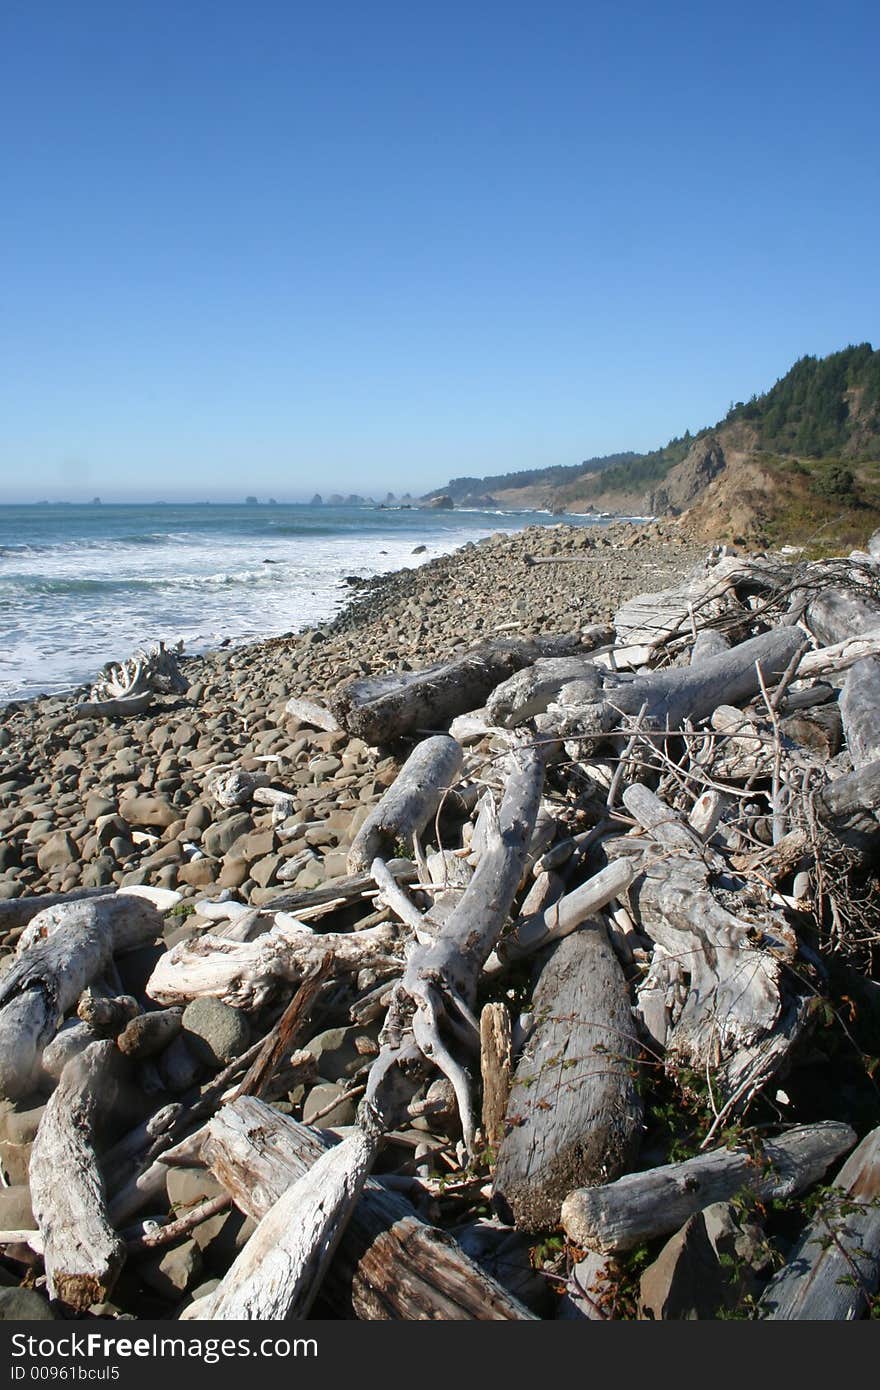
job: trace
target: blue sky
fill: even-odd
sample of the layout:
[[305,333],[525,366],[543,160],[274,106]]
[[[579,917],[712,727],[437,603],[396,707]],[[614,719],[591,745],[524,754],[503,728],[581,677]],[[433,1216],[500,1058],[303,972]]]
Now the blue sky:
[[723,416],[730,402],[767,387],[798,357],[880,337],[877,60],[880,8],[872,3],[552,3],[328,3],[6,0],[0,18],[0,498],[239,498],[246,492],[287,499],[324,491],[421,491],[454,477],[571,462],[619,449],[652,447]]

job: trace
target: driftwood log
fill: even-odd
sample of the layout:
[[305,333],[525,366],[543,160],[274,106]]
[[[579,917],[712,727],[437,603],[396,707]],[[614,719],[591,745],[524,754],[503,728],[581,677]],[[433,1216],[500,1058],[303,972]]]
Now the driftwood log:
[[417,672],[399,672],[384,676],[356,679],[341,686],[329,703],[331,712],[346,731],[374,745],[382,745],[418,730],[435,731],[447,725],[452,718],[482,705],[496,685],[540,657],[561,655],[578,647],[578,638],[565,635],[540,639],[485,642],[446,662]]
[[0,981],[0,1095],[14,1099],[30,1092],[38,1080],[43,1049],[54,1036],[66,1012],[75,1004],[85,987],[105,972],[115,952],[155,939],[162,931],[163,920],[152,904],[142,897],[115,894],[49,906],[31,920],[20,942],[18,958]]
[[80,1312],[107,1299],[125,1260],[125,1247],[108,1220],[104,1188],[95,1148],[94,1126],[100,1115],[112,1109],[123,1062],[112,1040],[95,1042],[68,1063],[42,1117],[34,1142],[30,1164],[30,1187],[33,1210],[43,1241],[48,1290],[51,1296]]
[[456,740],[445,735],[436,735],[420,742],[404,764],[395,781],[368,816],[357,833],[348,854],[347,866],[351,875],[366,870],[376,857],[385,857],[398,840],[405,840],[422,831],[436,812],[444,792],[452,786],[460,773],[464,750]]
[[295,983],[320,964],[327,952],[332,953],[335,971],[347,975],[365,968],[396,974],[403,968],[403,938],[396,924],[385,922],[358,932],[319,933],[285,913],[277,913],[273,928],[253,941],[240,942],[208,934],[179,943],[161,956],[146,987],[147,994],[161,1004],[182,1004],[199,996],[209,995],[237,1008],[258,1009],[282,983]]
[[504,1216],[511,1212],[519,1228],[534,1231],[557,1226],[563,1199],[574,1187],[619,1175],[636,1156],[643,1108],[633,1076],[638,1050],[625,980],[602,925],[592,923],[564,939],[550,951],[541,967],[533,999],[534,1027],[516,1066],[494,1177],[495,1202]]
[[[467,1256],[448,1235],[425,1223],[403,1197],[368,1179],[325,1277],[321,1293],[339,1317],[365,1319],[528,1320],[532,1315]],[[256,1099],[242,1098],[224,1107],[211,1122],[202,1145],[202,1157],[242,1211],[259,1221],[295,1180],[310,1168],[329,1144],[327,1137],[282,1115]]]
[[571,1239],[586,1248],[601,1253],[627,1250],[641,1242],[679,1229],[693,1214],[714,1202],[726,1200],[745,1192],[764,1201],[796,1195],[820,1179],[832,1163],[855,1144],[856,1135],[849,1126],[833,1121],[793,1128],[762,1145],[758,1153],[744,1148],[719,1148],[685,1161],[625,1175],[611,1184],[578,1189],[571,1192],[562,1205],[562,1225]]
[[810,1223],[785,1265],[761,1297],[761,1311],[769,1320],[850,1320],[863,1315],[880,1282],[880,1128],[876,1128],[863,1140],[845,1162],[821,1204],[820,1214]]

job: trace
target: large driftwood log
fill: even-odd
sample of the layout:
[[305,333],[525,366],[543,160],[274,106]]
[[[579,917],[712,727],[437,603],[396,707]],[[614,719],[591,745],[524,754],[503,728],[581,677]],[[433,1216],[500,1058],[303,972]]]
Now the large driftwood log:
[[240,942],[208,934],[176,944],[160,958],[146,987],[147,995],[163,1005],[184,1003],[207,994],[239,1008],[253,1009],[261,1006],[280,984],[299,982],[309,971],[319,965],[328,951],[333,955],[335,971],[350,974],[364,968],[393,973],[403,967],[403,935],[394,923],[383,923],[361,931],[342,933],[319,933],[289,915],[278,912],[272,929],[254,941]]
[[880,1281],[880,1128],[876,1128],[859,1144],[833,1180],[832,1189],[822,1201],[820,1214],[811,1222],[782,1269],[763,1294],[760,1307],[768,1320],[851,1320],[862,1316]]
[[575,1186],[618,1175],[636,1155],[643,1107],[633,1077],[633,1063],[638,1051],[626,985],[620,966],[601,925],[584,927],[558,944],[543,963],[533,998],[534,1027],[517,1064],[506,1114],[505,1134],[500,1145],[494,1179],[495,1199],[503,1213],[512,1212],[518,1227],[533,1231],[557,1226],[563,1199]]
[[[324,1279],[322,1294],[338,1315],[344,1318],[422,1320],[430,1319],[461,1320],[529,1319],[532,1315],[465,1255],[449,1236],[424,1222],[405,1199],[368,1179]],[[329,1145],[325,1136],[286,1117],[257,1100],[242,1098],[224,1107],[210,1123],[201,1156],[244,1213],[260,1220],[293,1182],[303,1175]]]
[[871,851],[876,845],[880,828],[876,814],[880,809],[880,758],[858,768],[853,772],[831,782],[815,795],[814,804],[818,817],[842,839],[853,844],[856,848]]
[[370,813],[357,833],[348,854],[347,867],[351,874],[366,870],[376,857],[383,857],[393,848],[396,841],[407,839],[424,828],[436,812],[444,792],[452,786],[459,774],[463,759],[463,749],[456,740],[445,735],[436,735],[420,742],[406,761],[393,784]]
[[145,898],[115,894],[104,897],[83,899],[46,908],[31,920],[20,941],[17,959],[0,981],[0,1095],[14,1099],[30,1092],[38,1080],[43,1050],[54,1036],[64,1016],[89,983],[104,973],[115,952],[155,939],[162,931],[163,920],[155,908]]
[[601,1253],[628,1250],[642,1241],[677,1231],[695,1212],[716,1201],[725,1201],[741,1193],[750,1193],[763,1201],[790,1197],[805,1190],[824,1175],[828,1167],[854,1144],[856,1137],[851,1127],[834,1121],[796,1127],[763,1144],[759,1157],[749,1148],[719,1148],[684,1161],[626,1175],[609,1184],[578,1189],[570,1193],[562,1205],[562,1225],[570,1238],[586,1248]]
[[400,672],[350,681],[341,686],[330,703],[332,713],[346,731],[373,744],[384,744],[417,730],[438,730],[457,715],[481,706],[492,689],[515,672],[542,656],[562,655],[578,646],[577,637],[559,636],[532,640],[520,639],[482,643],[448,662],[415,672]]
[[735,913],[715,897],[709,885],[710,861],[697,836],[647,788],[635,783],[622,793],[626,809],[646,828],[662,852],[649,853],[631,893],[643,929],[673,961],[679,960],[690,979],[687,997],[667,1040],[667,1061],[673,1067],[682,1060],[703,1072],[709,1067],[724,1102],[740,1094],[744,1101],[786,1060],[807,1017],[798,996],[788,995],[783,966],[796,955],[796,940],[781,914],[748,894],[746,880],[742,880],[741,902]]
[[748,578],[764,587],[767,581],[753,563],[727,555],[709,568],[701,564],[680,584],[658,592],[641,594],[630,599],[615,613],[613,621],[624,660],[633,665],[641,664],[672,636],[689,629],[692,621],[702,626],[723,616],[735,615],[742,611],[734,591],[736,584]]
[[44,1254],[49,1295],[79,1311],[107,1300],[124,1262],[126,1248],[109,1223],[103,1183],[94,1146],[94,1125],[100,1114],[113,1108],[122,1059],[111,1039],[94,1043],[67,1064],[39,1124],[30,1161],[30,1188],[34,1215],[44,1243]]

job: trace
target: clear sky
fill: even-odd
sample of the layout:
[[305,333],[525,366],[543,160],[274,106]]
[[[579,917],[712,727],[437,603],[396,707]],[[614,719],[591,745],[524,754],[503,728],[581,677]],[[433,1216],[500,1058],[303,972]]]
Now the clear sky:
[[723,416],[730,402],[770,386],[801,355],[879,339],[880,9],[875,0],[661,3],[447,0],[441,5],[334,0],[5,0],[0,15],[0,498],[241,498],[246,492],[290,501],[314,491],[422,491],[454,476],[575,462],[597,453],[654,447]]

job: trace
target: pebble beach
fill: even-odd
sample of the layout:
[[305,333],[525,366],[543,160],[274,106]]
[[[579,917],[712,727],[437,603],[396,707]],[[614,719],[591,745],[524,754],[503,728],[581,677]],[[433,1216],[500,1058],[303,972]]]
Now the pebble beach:
[[[346,678],[429,665],[462,646],[488,637],[576,631],[584,625],[607,620],[626,598],[670,584],[703,556],[705,548],[680,539],[674,527],[654,523],[591,529],[566,524],[531,527],[512,535],[498,533],[421,566],[366,580],[333,622],[254,644],[183,659],[189,689],[183,697],[158,698],[145,717],[71,721],[75,697],[49,697],[8,704],[0,713],[0,899],[86,887],[144,884],[176,889],[192,900],[226,889],[257,905],[291,886],[306,889],[344,872],[345,852],[366,813],[394,778],[399,760],[346,735],[303,727],[283,709],[292,695],[321,701]],[[273,783],[293,794],[298,804],[294,821],[273,829],[270,807],[224,811],[205,794],[205,778],[213,768],[230,762],[250,770],[270,771]],[[529,566],[526,558],[553,554],[579,562]]]

